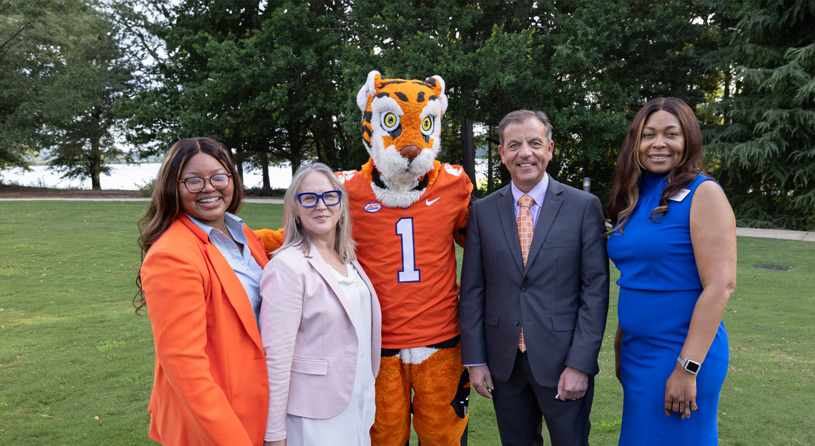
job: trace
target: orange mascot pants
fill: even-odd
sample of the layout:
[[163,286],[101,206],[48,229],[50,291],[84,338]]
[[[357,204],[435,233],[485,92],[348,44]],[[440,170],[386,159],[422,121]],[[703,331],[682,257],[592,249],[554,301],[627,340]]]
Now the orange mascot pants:
[[423,347],[397,350],[384,348],[379,373],[376,380],[376,419],[371,431],[372,446],[407,446],[410,435],[411,411],[413,416],[413,426],[418,436],[421,446],[465,446],[467,442],[468,406],[470,384],[467,369],[461,365],[461,345],[457,341],[455,346],[446,348]]

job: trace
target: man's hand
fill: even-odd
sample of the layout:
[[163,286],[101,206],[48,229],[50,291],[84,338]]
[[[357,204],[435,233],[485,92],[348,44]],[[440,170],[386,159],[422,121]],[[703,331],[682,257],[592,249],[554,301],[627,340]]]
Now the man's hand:
[[562,373],[558,385],[558,397],[561,401],[574,400],[581,398],[585,395],[588,387],[588,375],[580,370],[567,366]]
[[486,398],[492,399],[491,392],[494,388],[489,369],[487,365],[469,366],[469,373],[471,385],[476,391],[477,393]]

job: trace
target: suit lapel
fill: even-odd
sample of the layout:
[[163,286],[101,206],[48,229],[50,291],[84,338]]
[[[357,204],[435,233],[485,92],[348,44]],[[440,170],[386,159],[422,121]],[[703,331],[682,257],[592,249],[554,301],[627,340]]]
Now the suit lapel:
[[332,271],[332,267],[326,263],[320,255],[316,247],[312,244],[308,261],[312,266],[329,286],[337,297],[346,313],[353,323],[354,321],[352,317],[351,317],[350,304],[347,298],[342,291],[341,287],[335,278]]
[[506,186],[498,192],[503,195],[497,202],[497,206],[496,215],[498,215],[504,235],[510,248],[511,257],[513,258],[520,271],[524,269],[522,257],[514,208],[515,204],[511,190],[511,186]]
[[541,247],[554,223],[558,213],[562,205],[563,200],[560,196],[563,190],[562,185],[554,180],[550,177],[548,188],[542,204],[536,225],[526,264],[527,268],[534,262]]
[[246,331],[255,343],[259,349],[263,349],[259,331],[249,299],[244,288],[233,269],[224,256],[216,246],[210,242],[205,232],[200,229],[185,215],[181,213],[180,220],[199,237],[203,243],[204,253],[212,266],[225,295],[234,308]]

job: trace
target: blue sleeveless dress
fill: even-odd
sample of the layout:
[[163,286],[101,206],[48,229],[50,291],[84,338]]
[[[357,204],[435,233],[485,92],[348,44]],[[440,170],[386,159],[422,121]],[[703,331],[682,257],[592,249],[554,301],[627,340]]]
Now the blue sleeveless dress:
[[672,444],[718,445],[717,416],[719,396],[727,371],[729,358],[727,334],[722,322],[697,377],[697,411],[692,411],[690,419],[680,420],[678,412],[666,417],[664,410],[665,384],[672,372],[687,335],[694,307],[702,289],[690,239],[689,213],[694,192],[701,183],[711,179],[701,174],[686,188],[690,191],[681,201],[669,200],[667,214],[655,217],[659,224],[649,220],[650,213],[658,206],[660,196],[667,183],[667,175],[644,175],[638,204],[621,232],[617,231],[608,238],[608,254],[620,271],[618,317],[623,336],[621,367],[624,400],[621,433],[619,446]]

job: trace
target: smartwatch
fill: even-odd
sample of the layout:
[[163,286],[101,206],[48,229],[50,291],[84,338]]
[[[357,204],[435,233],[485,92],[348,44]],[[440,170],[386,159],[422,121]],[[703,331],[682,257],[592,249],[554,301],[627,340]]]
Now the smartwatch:
[[697,362],[690,359],[686,359],[679,356],[677,362],[688,372],[694,375],[698,374],[698,373],[701,368],[701,363]]

